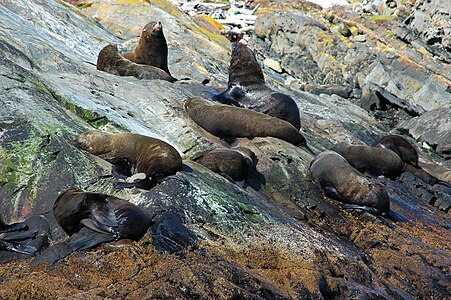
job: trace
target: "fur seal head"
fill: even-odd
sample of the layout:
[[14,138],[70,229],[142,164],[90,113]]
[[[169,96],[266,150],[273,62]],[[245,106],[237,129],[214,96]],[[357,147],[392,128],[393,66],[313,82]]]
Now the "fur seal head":
[[229,69],[229,80],[228,85],[230,86],[235,84],[244,85],[254,83],[265,83],[263,73],[259,63],[258,62],[253,51],[246,46],[235,41],[232,45],[232,54],[231,61]]

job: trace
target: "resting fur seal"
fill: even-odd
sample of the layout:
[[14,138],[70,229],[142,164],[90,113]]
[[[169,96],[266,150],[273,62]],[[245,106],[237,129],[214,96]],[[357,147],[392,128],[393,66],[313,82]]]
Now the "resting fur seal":
[[122,54],[125,58],[138,64],[142,64],[154,66],[164,71],[170,75],[170,72],[168,68],[168,49],[166,40],[163,33],[163,28],[160,21],[152,21],[147,23],[142,30],[139,40],[132,51]]
[[110,162],[114,165],[113,170],[113,175],[120,178],[130,177],[131,175],[139,173],[144,173],[148,176],[145,180],[137,184],[119,183],[117,187],[127,187],[136,186],[148,189],[150,188],[167,176],[176,174],[182,167],[182,160],[180,155],[174,147],[164,141],[154,138],[145,136],[138,134],[125,132],[121,133],[111,133],[95,130],[80,134],[73,139],[73,143],[79,148],[85,150]]
[[329,150],[319,154],[310,165],[310,172],[314,182],[318,183],[326,194],[326,196],[348,204],[346,207],[363,209],[375,213],[385,215],[389,213],[390,205],[388,194],[382,185],[374,182],[369,178],[365,176],[350,165],[344,157],[337,153]]
[[242,148],[230,149],[215,149],[195,159],[196,162],[199,163],[213,171],[235,181],[241,181],[247,178],[252,171],[253,161],[255,158],[255,154],[249,149],[241,147]]
[[344,142],[342,142],[333,146],[330,150],[337,152],[347,160],[349,164],[361,172],[367,174],[375,176],[383,176],[391,179],[395,179],[405,170],[405,165],[399,156],[394,151],[387,149],[356,145],[352,145]]
[[70,236],[69,240],[54,245],[48,248],[39,256],[30,263],[34,264],[45,262],[53,263],[75,251],[91,248],[101,243],[122,239],[130,239],[135,241],[139,241],[147,231],[151,224],[151,219],[143,209],[133,204],[119,198],[97,193],[85,192],[76,188],[70,188],[59,195],[54,204],[53,211],[56,220],[63,230]]
[[232,52],[231,61],[229,69],[229,77],[227,90],[220,94],[212,97],[214,100],[224,104],[232,105],[250,109],[259,112],[284,120],[292,124],[295,128],[299,130],[301,124],[298,106],[292,98],[282,93],[273,91],[265,85],[263,73],[253,51],[246,46],[239,43],[232,43]]
[[221,138],[230,138],[245,137],[251,139],[257,137],[266,137],[268,136],[278,138],[300,147],[314,155],[313,151],[307,146],[305,138],[302,135],[295,127],[286,121],[261,113],[243,108],[220,104],[215,104],[199,97],[193,97],[188,99],[184,103],[184,109],[188,114],[197,124],[210,133]]
[[125,76],[132,76],[141,79],[153,80],[157,79],[164,80],[171,82],[175,82],[177,80],[161,69],[153,66],[135,63],[121,56],[118,51],[117,46],[111,44],[104,47],[99,53],[97,61],[97,69],[103,71],[110,73],[114,75]]
[[411,144],[410,142],[401,136],[397,135],[388,135],[379,139],[374,145],[374,147],[381,148],[389,149],[393,151],[398,154],[402,161],[415,167],[418,167],[418,154],[415,148]]
[[406,139],[401,136],[397,135],[388,135],[381,138],[375,143],[375,147],[380,148],[389,149],[397,153],[403,162],[406,164],[405,169],[406,172],[409,172],[426,183],[431,184],[439,184],[451,187],[451,183],[443,181],[430,174],[421,168],[418,163],[418,153],[414,146]]

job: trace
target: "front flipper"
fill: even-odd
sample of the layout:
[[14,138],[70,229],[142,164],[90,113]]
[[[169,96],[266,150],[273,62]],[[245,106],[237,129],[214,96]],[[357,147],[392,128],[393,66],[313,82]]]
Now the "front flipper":
[[[376,208],[367,206],[360,205],[354,204],[343,204],[343,208],[346,209],[357,209],[366,211],[374,214],[378,214],[378,212]],[[383,213],[382,215],[384,215]]]
[[123,157],[118,158],[110,159],[109,162],[113,165],[112,169],[112,173],[113,177],[120,179],[125,179],[131,176],[132,176],[132,170],[133,164],[130,160],[130,159]]
[[104,232],[114,232],[114,228],[118,227],[117,221],[113,207],[109,204],[105,197],[97,194],[93,194],[86,197],[84,201],[84,205],[86,205],[87,209],[91,214],[80,222],[87,227],[95,231]]
[[33,255],[37,252],[37,248],[34,246],[16,243],[14,242],[10,242],[0,239],[0,250],[10,251],[15,252],[22,254],[29,255]]

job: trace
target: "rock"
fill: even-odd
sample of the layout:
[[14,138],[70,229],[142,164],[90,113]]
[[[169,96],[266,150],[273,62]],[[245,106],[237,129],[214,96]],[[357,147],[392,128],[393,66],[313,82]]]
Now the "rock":
[[[347,211],[336,201],[325,197],[309,177],[308,168],[313,157],[301,149],[275,138],[237,139],[234,144],[248,148],[256,154],[257,163],[246,187],[238,185],[190,160],[202,153],[225,146],[224,142],[203,131],[182,111],[183,100],[193,96],[208,98],[227,83],[230,45],[226,39],[201,29],[193,20],[166,1],[147,2],[97,1],[82,10],[54,1],[7,1],[0,6],[0,100],[0,212],[7,223],[28,219],[43,236],[38,245],[54,244],[64,239],[66,234],[52,220],[51,208],[59,192],[71,186],[118,196],[146,209],[151,216],[169,215],[160,222],[161,227],[138,242],[113,249],[104,247],[71,255],[62,264],[48,270],[45,266],[29,267],[27,259],[17,257],[0,268],[2,283],[0,298],[100,298],[253,298],[276,299],[319,298],[426,298],[431,297],[448,298],[451,287],[445,270],[450,265],[449,234],[449,202],[445,191],[408,178],[397,181],[379,178],[391,197],[390,219],[377,217],[357,211]],[[420,52],[412,49],[401,54],[395,37],[376,35],[369,21],[356,18],[353,26],[368,37],[366,42],[356,43],[330,28],[339,23],[350,27],[345,8],[319,11],[317,6],[295,3],[306,10],[262,15],[251,43],[261,62],[266,58],[275,59],[287,73],[277,73],[266,67],[265,83],[294,98],[301,111],[302,131],[312,149],[318,153],[341,141],[368,145],[391,129],[358,105],[360,90],[387,92],[393,95],[392,103],[405,103],[396,109],[418,108],[416,117],[406,114],[408,122],[399,127],[431,145],[431,150],[419,149],[423,163],[439,163],[446,168],[447,134],[433,129],[446,124],[446,68],[426,55],[415,61]],[[111,165],[73,146],[70,142],[75,135],[93,128],[110,131],[129,131],[159,138],[173,145],[184,157],[184,170],[148,191],[138,189],[114,190]],[[162,21],[169,46],[169,68],[176,78],[192,78],[173,83],[116,76],[95,70],[97,52],[107,43],[114,43],[125,49],[132,46],[142,27],[151,17]],[[160,255],[151,240],[180,240],[176,248],[162,246]],[[433,122],[427,111],[439,106],[440,117]],[[195,240],[197,247],[181,249]],[[286,78],[294,79],[289,86],[283,85]],[[381,49],[374,46],[375,41],[384,45]],[[183,255],[171,255],[172,250]]]

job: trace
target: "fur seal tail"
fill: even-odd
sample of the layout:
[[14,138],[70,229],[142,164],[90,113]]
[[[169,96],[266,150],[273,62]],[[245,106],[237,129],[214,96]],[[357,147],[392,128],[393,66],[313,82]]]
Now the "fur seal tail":
[[114,240],[114,236],[111,234],[102,233],[94,231],[88,228],[84,227],[78,232],[72,235],[69,240],[58,243],[51,246],[30,262],[30,265],[34,265],[42,263],[46,263],[53,264],[62,259],[66,257],[75,251],[88,249],[98,245],[105,242],[109,242]]

